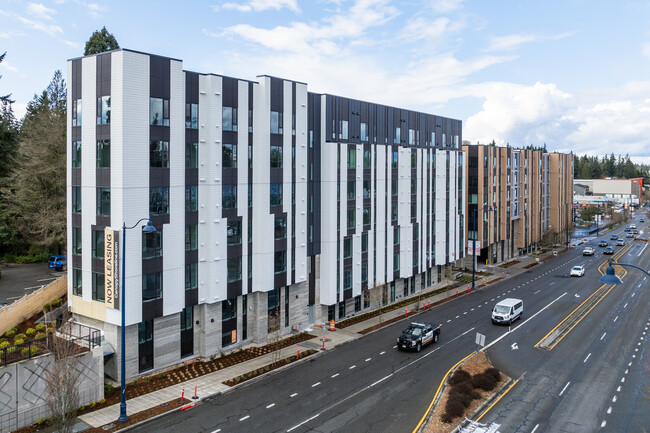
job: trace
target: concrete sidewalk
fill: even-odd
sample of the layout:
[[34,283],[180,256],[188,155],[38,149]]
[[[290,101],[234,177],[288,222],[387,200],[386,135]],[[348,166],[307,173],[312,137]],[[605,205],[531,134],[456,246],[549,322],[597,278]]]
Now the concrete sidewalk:
[[[301,350],[308,349],[320,350],[322,346],[322,339],[325,338],[325,350],[330,350],[349,341],[364,337],[360,332],[371,327],[398,317],[405,317],[405,312],[403,308],[398,308],[352,325],[335,331],[328,331],[328,324],[316,325],[305,330],[315,338],[281,349],[281,358],[297,353],[299,345]],[[277,354],[271,353],[202,376],[198,378],[198,400],[236,388],[227,386],[223,382],[256,369],[262,368],[270,364],[278,358]],[[181,391],[184,385],[186,398],[192,397],[196,381],[193,380],[127,400],[127,410],[130,415],[162,404],[174,399],[180,399]],[[79,416],[78,418],[85,423],[93,427],[99,427],[116,421],[120,412],[120,403]],[[480,266],[481,269],[495,274],[486,278],[486,282],[490,282],[500,278],[503,272],[507,272],[508,277],[525,272],[528,264],[535,261],[535,257],[521,257],[519,263],[506,269],[495,267]],[[422,311],[422,302],[428,302],[432,304],[443,299],[455,297],[456,287],[436,296],[418,298],[418,294],[410,295],[413,302],[407,305],[408,318]],[[431,291],[449,284],[454,281],[444,281],[425,289]],[[466,294],[466,284],[459,286],[459,294]],[[483,277],[478,277],[477,286],[481,284]],[[290,368],[293,364],[282,368]],[[544,257],[552,254],[547,252]]]

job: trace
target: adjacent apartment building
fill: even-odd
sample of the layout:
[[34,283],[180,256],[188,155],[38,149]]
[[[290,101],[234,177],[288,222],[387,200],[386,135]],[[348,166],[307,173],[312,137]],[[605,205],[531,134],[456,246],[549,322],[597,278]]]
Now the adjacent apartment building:
[[[443,267],[465,256],[465,170],[461,121],[337,96],[308,92],[308,84],[262,75],[254,81],[184,70],[180,60],[122,49],[68,61],[68,257],[69,305],[76,320],[101,329],[110,347],[105,372],[117,380],[119,372],[120,296],[125,296],[127,377],[132,377],[198,356],[208,356],[249,343],[261,343],[310,324],[339,319],[410,296],[439,281]],[[141,231],[149,218],[157,231]]]
[[541,150],[520,149],[477,144],[462,146],[467,162],[466,180],[467,186],[467,241],[477,240],[477,260],[481,263],[498,263],[535,250],[543,238],[551,242],[566,242],[569,236],[568,229],[571,222],[573,169],[573,154],[545,153]]

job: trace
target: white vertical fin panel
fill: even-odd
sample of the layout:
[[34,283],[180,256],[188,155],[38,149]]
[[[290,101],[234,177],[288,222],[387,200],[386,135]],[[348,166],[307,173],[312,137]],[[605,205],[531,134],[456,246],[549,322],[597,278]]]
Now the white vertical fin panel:
[[308,95],[308,85],[296,82],[296,201],[296,220],[291,223],[296,225],[295,270],[295,274],[296,282],[300,282],[307,281],[307,245],[309,237],[309,228],[307,224],[308,201],[307,184],[309,174],[308,157],[307,153],[308,143],[308,113],[307,109]]

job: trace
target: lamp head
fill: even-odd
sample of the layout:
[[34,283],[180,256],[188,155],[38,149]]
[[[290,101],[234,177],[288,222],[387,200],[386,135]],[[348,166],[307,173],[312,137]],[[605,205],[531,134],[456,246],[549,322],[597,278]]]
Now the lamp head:
[[599,280],[600,283],[607,284],[617,285],[618,284],[622,284],[622,280],[617,276],[615,270],[610,261],[605,273]]
[[152,220],[148,220],[146,226],[141,230],[146,233],[156,232],[156,228],[153,225],[151,221]]

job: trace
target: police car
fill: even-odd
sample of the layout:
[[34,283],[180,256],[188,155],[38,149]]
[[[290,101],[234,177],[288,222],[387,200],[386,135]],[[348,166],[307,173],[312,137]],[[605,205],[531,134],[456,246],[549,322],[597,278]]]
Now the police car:
[[424,345],[437,342],[440,334],[441,325],[435,325],[431,323],[421,322],[413,322],[403,331],[401,336],[397,338],[397,348],[400,350],[414,350],[419,352]]

